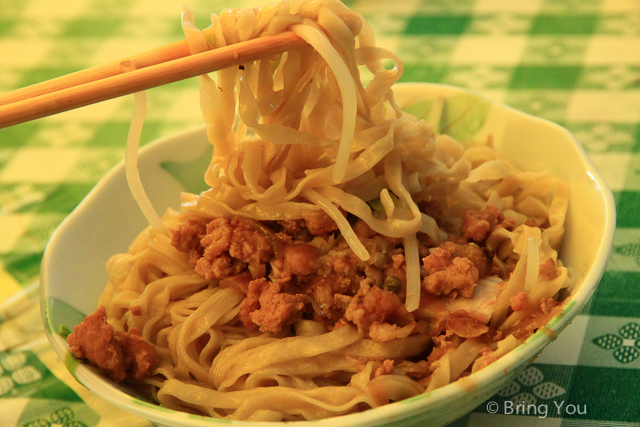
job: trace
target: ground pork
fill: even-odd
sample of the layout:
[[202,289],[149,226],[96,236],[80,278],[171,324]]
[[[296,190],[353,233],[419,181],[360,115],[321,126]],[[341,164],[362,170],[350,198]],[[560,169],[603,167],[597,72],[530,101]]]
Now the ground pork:
[[263,277],[266,272],[265,265],[272,257],[274,253],[274,248],[270,237],[252,225],[252,221],[241,218],[234,218],[230,220],[226,218],[217,218],[206,224],[206,233],[199,241],[200,247],[193,241],[201,235],[201,223],[195,223],[180,227],[173,232],[172,243],[178,250],[188,249],[192,260],[195,253],[202,253],[195,263],[195,271],[208,280],[221,279],[241,273],[247,267],[251,273],[253,278]]
[[302,215],[305,221],[306,228],[308,229],[309,233],[315,236],[319,236],[329,234],[339,229],[336,223],[325,211],[319,209],[317,210],[309,210],[302,213]]
[[116,331],[107,321],[106,309],[102,305],[95,313],[85,318],[83,322],[74,327],[74,331],[67,338],[71,353],[77,358],[86,359],[94,366],[104,371],[113,381],[123,381],[127,376],[140,380],[150,377],[159,364],[159,359],[155,348],[141,337],[135,328],[125,333]]
[[436,248],[432,253],[423,259],[423,265],[428,274],[422,281],[422,288],[426,291],[434,295],[439,296],[446,295],[454,297],[458,295],[468,298],[472,297],[479,277],[479,271],[468,258],[458,257],[452,258],[451,253],[441,248]]
[[[401,240],[385,237],[372,230],[363,220],[356,220],[353,230],[372,257],[367,261],[360,260],[340,235],[336,223],[322,210],[306,211],[301,219],[265,222],[242,219],[217,218],[207,224],[191,221],[173,231],[172,244],[189,255],[197,272],[210,280],[220,280],[220,286],[233,288],[245,295],[238,318],[248,327],[277,333],[305,315],[323,324],[330,330],[345,324],[355,325],[362,332],[379,342],[411,335],[449,330],[460,336],[479,336],[486,327],[474,317],[443,314],[442,310],[430,310],[431,305],[425,303],[425,295],[437,302],[440,297],[472,297],[478,279],[492,274],[492,255],[481,242],[491,230],[508,223],[497,209],[490,207],[481,211],[469,211],[463,224],[464,237],[452,234],[437,248],[429,238],[420,239],[419,249],[423,259],[422,282],[423,293],[420,307],[415,315],[406,311],[404,300],[406,292],[406,264]],[[541,268],[541,276],[551,276],[554,271],[546,262]]]
[[381,366],[376,369],[373,376],[376,377],[383,375],[390,375],[393,373],[394,361],[393,359],[387,359],[385,360],[384,360]]
[[551,298],[549,298],[541,301],[539,305],[539,308],[542,313],[547,314],[551,312],[555,307],[559,305],[559,303],[555,300]]
[[[368,286],[368,279],[364,279],[361,288],[357,295],[351,300],[345,311],[345,318],[357,326],[360,331],[371,332],[370,329],[374,324],[390,324],[399,326],[401,328],[414,323],[413,315],[407,311],[405,305],[400,300],[396,294],[382,289],[376,286]],[[383,341],[390,339],[390,334],[395,333],[401,335],[408,331],[407,336],[412,330],[399,330],[378,325],[373,328],[380,334],[371,337]]]
[[506,228],[510,230],[514,229],[515,223],[513,220],[505,218],[502,212],[494,206],[489,206],[481,211],[473,210],[467,211],[463,217],[462,226],[462,235],[465,239],[477,242],[484,242],[489,235],[495,228],[500,227]]
[[510,299],[510,303],[511,307],[514,311],[531,310],[531,306],[528,299],[526,292],[522,291],[517,294]]
[[338,321],[341,316],[339,313],[334,315],[332,311],[335,301],[335,297],[343,294],[334,294],[333,286],[331,284],[328,279],[318,278],[305,286],[304,289],[305,293],[310,296],[313,310],[317,315]]
[[552,280],[558,277],[559,273],[558,273],[556,261],[553,260],[553,258],[549,258],[541,263],[539,269],[539,274],[543,280]]
[[241,304],[240,318],[247,327],[252,328],[258,327],[263,332],[279,333],[284,326],[288,326],[300,319],[306,306],[310,301],[309,296],[298,293],[294,294],[284,292],[286,285],[285,280],[270,281],[265,278],[250,281],[247,296]]
[[468,243],[458,244],[448,241],[442,243],[440,247],[450,252],[453,257],[460,257],[469,259],[478,270],[481,278],[491,275],[491,265],[484,250],[474,243]]
[[453,257],[450,251],[440,248],[435,248],[433,252],[429,255],[423,259],[423,265],[427,273],[431,275],[436,273],[436,272],[444,270],[451,265],[451,261]]
[[299,275],[309,275],[313,273],[317,270],[316,265],[318,257],[318,247],[303,243],[301,244],[290,244],[285,247],[284,252],[284,268],[292,274]]
[[305,224],[305,219],[297,219],[295,220],[286,220],[278,221],[277,224],[282,228],[282,232],[287,235],[299,241],[310,241],[313,237],[309,232]]
[[204,249],[201,243],[200,243],[206,234],[206,225],[205,223],[193,220],[188,220],[187,224],[180,225],[174,230],[172,230],[172,237],[171,244],[180,251],[189,254],[190,265],[194,268],[198,260],[202,256]]

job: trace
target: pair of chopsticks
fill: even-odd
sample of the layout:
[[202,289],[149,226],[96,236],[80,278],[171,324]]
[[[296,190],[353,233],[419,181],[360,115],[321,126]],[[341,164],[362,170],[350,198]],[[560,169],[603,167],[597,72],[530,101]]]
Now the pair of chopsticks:
[[[193,55],[190,54],[186,40],[161,47],[123,60],[90,68],[0,95],[0,128],[6,127],[66,111],[144,90],[260,59],[304,46],[306,42],[290,31],[278,35],[266,36]],[[122,71],[124,66],[133,66],[135,70],[127,72]]]

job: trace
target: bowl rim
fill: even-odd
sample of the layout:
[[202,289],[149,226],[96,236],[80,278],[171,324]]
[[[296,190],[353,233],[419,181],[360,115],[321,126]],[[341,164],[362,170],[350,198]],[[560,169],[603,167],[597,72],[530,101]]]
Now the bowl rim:
[[[571,299],[563,308],[562,312],[520,345],[490,365],[469,376],[432,391],[404,400],[362,412],[329,418],[346,427],[379,425],[388,421],[405,419],[458,398],[464,392],[472,392],[483,385],[491,384],[515,370],[524,367],[523,360],[533,361],[538,353],[560,333],[586,304],[594,292],[604,272],[611,252],[616,222],[615,202],[611,190],[581,145],[569,130],[555,123],[515,109],[490,99],[471,90],[455,86],[433,83],[408,82],[395,84],[394,91],[420,91],[431,90],[443,93],[459,93],[470,94],[489,102],[492,107],[542,125],[553,127],[565,135],[577,151],[583,167],[598,189],[604,205],[604,227],[596,257],[581,285],[571,295]],[[91,391],[123,410],[157,423],[170,423],[166,425],[201,427],[223,422],[227,425],[240,427],[275,426],[275,422],[237,421],[190,414],[166,408],[140,400],[126,393],[102,376],[96,369],[81,363],[75,372],[76,379]],[[124,173],[124,161],[120,161],[102,178],[83,200],[63,221],[52,235],[44,251],[40,275],[40,297],[41,313],[47,337],[59,357],[64,361],[68,347],[65,340],[47,327],[47,309],[50,283],[47,279],[51,249],[64,230],[92,199],[117,176]],[[205,125],[199,125],[154,140],[139,150],[139,156],[143,157],[157,150],[161,150],[165,144],[185,138],[193,134],[203,132]],[[317,426],[317,421],[295,421],[295,425],[302,427]]]

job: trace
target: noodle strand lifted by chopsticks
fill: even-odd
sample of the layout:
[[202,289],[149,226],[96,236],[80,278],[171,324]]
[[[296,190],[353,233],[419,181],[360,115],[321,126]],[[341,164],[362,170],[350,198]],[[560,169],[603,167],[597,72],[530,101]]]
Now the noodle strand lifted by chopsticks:
[[[333,171],[333,179],[334,183],[340,183],[344,178],[351,150],[351,146],[355,129],[356,94],[354,85],[349,79],[341,78],[337,79],[341,95],[343,107],[342,128],[338,150]],[[296,25],[291,28],[291,31],[298,35],[306,41],[317,50],[327,63],[335,76],[349,76],[349,71],[346,65],[324,35],[311,26]]]
[[[127,139],[125,155],[125,170],[127,182],[131,193],[150,225],[163,234],[168,234],[158,214],[152,205],[145,191],[142,183],[137,165],[138,152],[140,139],[146,113],[147,105],[147,97],[145,92],[139,92],[134,94],[134,111],[129,130]],[[133,69],[133,65],[128,61],[121,66],[125,72]]]

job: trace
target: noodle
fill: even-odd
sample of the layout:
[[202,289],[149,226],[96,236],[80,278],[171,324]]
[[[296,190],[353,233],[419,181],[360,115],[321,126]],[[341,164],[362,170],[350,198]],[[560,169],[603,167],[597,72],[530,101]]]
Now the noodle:
[[[143,187],[137,165],[137,158],[140,138],[146,112],[147,98],[144,92],[134,94],[135,103],[134,112],[127,140],[125,156],[126,172],[126,178],[131,192],[134,198],[150,225],[160,232],[168,234],[162,223],[160,218],[151,203]],[[133,65],[128,61],[121,65],[125,72],[133,70]]]
[[[355,118],[356,98],[355,87],[347,80],[339,77],[337,81],[342,99],[343,109],[342,128],[338,150],[333,171],[333,182],[337,184],[344,179],[349,156],[351,151],[351,146],[355,129]],[[311,26],[295,25],[290,30],[306,41],[318,51],[325,61],[335,76],[345,76],[350,75],[346,65],[335,50],[328,42],[324,35]],[[319,13],[321,13],[327,9],[322,8]]]
[[[444,386],[486,366],[517,346],[562,307],[557,294],[571,283],[557,253],[563,237],[568,195],[566,184],[545,174],[521,172],[486,143],[458,142],[427,123],[401,111],[391,89],[404,70],[398,57],[376,46],[373,33],[363,18],[336,0],[297,0],[251,9],[231,9],[212,16],[212,25],[201,31],[194,26],[192,11],[183,12],[183,29],[192,54],[289,29],[307,41],[310,46],[199,78],[202,112],[214,154],[204,177],[210,189],[198,195],[183,194],[182,209],[156,220],[135,170],[135,157],[144,103],[137,102],[127,150],[127,179],[151,226],[141,233],[126,253],[114,256],[108,263],[109,281],[101,297],[99,310],[116,330],[114,343],[126,355],[130,341],[143,348],[144,370],[126,371],[163,406],[218,418],[279,421],[326,418],[387,404]],[[90,358],[79,326],[69,338],[72,353]],[[436,101],[430,114],[437,124],[445,101]],[[374,74],[366,87],[360,79],[360,66]],[[393,69],[384,68],[383,59],[395,61]],[[125,360],[125,369],[142,365]]]

